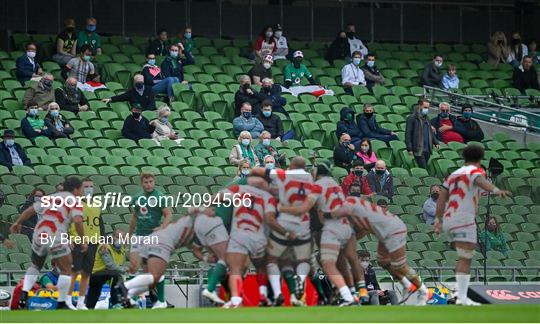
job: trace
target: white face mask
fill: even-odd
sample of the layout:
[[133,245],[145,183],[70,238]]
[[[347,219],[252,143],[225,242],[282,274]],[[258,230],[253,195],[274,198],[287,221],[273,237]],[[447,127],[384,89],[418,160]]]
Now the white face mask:
[[89,197],[93,196],[94,190],[94,188],[92,187],[85,187],[84,189],[83,187],[84,195],[85,196],[91,196]]
[[365,269],[367,269],[369,265],[369,262],[367,261],[362,261],[360,262],[362,267]]
[[444,64],[441,62],[435,62],[435,66],[438,67],[440,67]]
[[276,31],[275,33],[274,31],[274,35],[276,38],[280,38],[282,35],[282,31]]
[[263,66],[265,69],[270,69],[271,67],[271,63],[267,62],[265,62],[264,61]]
[[273,32],[269,32],[271,31],[265,33],[266,37],[267,37],[269,38],[273,36]]
[[31,51],[28,51],[27,53],[26,51],[26,55],[31,58],[35,58],[36,54],[36,52]]

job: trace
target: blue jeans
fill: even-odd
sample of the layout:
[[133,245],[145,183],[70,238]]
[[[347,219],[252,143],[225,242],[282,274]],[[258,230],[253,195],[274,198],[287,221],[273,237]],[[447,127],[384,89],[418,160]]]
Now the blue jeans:
[[179,83],[179,79],[175,77],[167,77],[154,85],[152,88],[154,94],[165,93],[167,93],[168,98],[169,97],[174,97],[172,85],[176,83]]

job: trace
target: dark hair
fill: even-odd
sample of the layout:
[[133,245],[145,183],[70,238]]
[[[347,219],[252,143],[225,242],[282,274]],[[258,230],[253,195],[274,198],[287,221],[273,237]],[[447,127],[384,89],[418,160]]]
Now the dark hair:
[[268,106],[272,106],[272,101],[268,99],[266,99],[262,101],[262,107]]
[[365,165],[365,161],[364,163],[363,159],[357,159],[352,162],[352,164],[351,169],[357,166],[363,166]]
[[44,193],[42,194],[46,194],[44,190],[43,189],[39,187],[35,187],[28,195],[27,199],[33,198],[38,191]]
[[388,206],[388,203],[386,199],[379,199],[377,202],[377,206],[381,206],[380,207],[384,206],[384,207]]
[[485,152],[484,148],[476,144],[468,144],[463,150],[462,155],[465,161],[466,162],[470,162],[474,163],[479,162],[484,158],[484,152]]
[[356,182],[354,182],[350,185],[349,190],[349,194],[351,191],[351,190],[353,187],[358,188],[359,188],[361,192],[361,188],[362,190],[360,183]]
[[172,44],[169,46],[169,50],[171,50],[172,47],[177,47],[180,51],[180,47],[176,44]]
[[469,103],[466,103],[462,106],[461,111],[463,113],[465,109],[470,108],[472,110],[473,110],[473,106]]
[[37,44],[33,42],[30,42],[25,45],[25,49],[27,49],[30,45],[34,45],[36,48],[37,50]]
[[362,53],[359,51],[354,51],[351,56],[351,57],[355,57],[353,56],[358,55],[362,57]]
[[369,53],[365,56],[367,57],[371,57],[369,56],[375,57],[376,56],[375,52],[367,52]]
[[437,58],[438,57],[439,57],[443,58],[443,55],[441,54],[434,54],[433,59]]
[[159,28],[156,34],[158,37],[161,33],[166,32],[168,31],[164,28]]
[[498,222],[496,217],[494,216],[490,216],[487,221],[486,224],[490,222],[492,220],[494,220],[496,224],[496,226],[494,232],[498,232],[500,228],[499,222]]
[[370,258],[370,254],[369,251],[365,250],[359,250],[357,253],[358,257],[361,258]]
[[350,22],[345,25],[345,29],[350,26],[355,26],[355,24]]
[[260,34],[261,37],[266,38],[266,32],[270,27],[273,31],[273,26],[269,25],[266,25],[262,30]]
[[529,55],[523,55],[522,60],[523,63],[523,60],[527,59],[531,59],[533,58]]
[[65,191],[71,192],[76,189],[80,188],[82,186],[82,182],[79,178],[72,176],[66,178],[63,184],[64,190]]
[[363,144],[361,143],[367,142],[369,146],[369,148],[367,152],[366,151],[366,155],[369,157],[371,156],[373,151],[372,150],[372,145],[370,139],[366,137],[367,138],[363,138],[360,142],[360,146]]
[[429,100],[425,98],[421,98],[417,101],[419,102],[417,103],[419,106],[425,103],[429,103]]
[[85,44],[81,46],[79,50],[79,54],[80,52],[81,54],[87,52],[85,51],[91,50],[92,52],[92,47],[90,45],[86,44]]
[[30,100],[32,101],[29,101],[26,105],[25,109],[27,109],[31,107],[39,106],[37,102],[34,100]]
[[434,184],[432,185],[431,185],[429,190],[431,193],[431,190],[435,187],[440,187],[440,185]]

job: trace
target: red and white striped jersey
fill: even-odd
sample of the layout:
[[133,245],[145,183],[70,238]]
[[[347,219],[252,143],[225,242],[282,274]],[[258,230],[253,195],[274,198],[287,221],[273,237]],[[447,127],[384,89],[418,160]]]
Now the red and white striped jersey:
[[265,235],[266,230],[265,215],[269,213],[276,213],[277,205],[276,199],[269,193],[265,191],[249,185],[234,185],[221,191],[227,193],[228,192],[234,195],[236,195],[235,200],[241,199],[240,206],[234,206],[231,232],[240,230],[253,232],[257,234]]
[[186,245],[192,241],[194,231],[193,229],[194,222],[192,216],[184,216],[174,222],[170,223],[164,228],[157,231],[152,234],[159,237],[162,236],[168,239],[158,240],[159,241],[166,245],[173,244],[169,247],[173,249],[179,248]]
[[[308,199],[317,200],[321,192],[321,187],[313,182],[313,178],[310,173],[300,169],[289,170],[277,169],[271,173],[271,176],[278,189],[279,202],[284,206],[298,206],[303,204]],[[287,221],[300,223],[305,222],[309,223],[309,212],[301,216],[284,213],[280,213],[279,218]]]
[[[317,203],[317,207],[320,212],[325,213],[330,213],[337,210],[343,206],[346,201],[345,196],[341,187],[332,177],[323,177],[318,180],[315,183],[320,186],[322,191],[318,198]],[[349,224],[348,219],[345,217],[338,219],[325,219],[324,222],[325,226],[332,226],[340,224]]]
[[[71,223],[75,217],[82,217],[83,207],[78,205],[78,199],[72,193],[63,191],[42,198],[41,202],[37,202],[33,205],[37,214],[42,216],[38,221],[35,228],[35,232],[40,233],[46,232],[52,235],[64,233],[67,233]],[[57,200],[58,203],[54,205],[63,204],[59,207],[53,209],[53,201]],[[45,207],[45,202],[48,202],[49,207]]]
[[351,208],[351,216],[356,217],[362,229],[374,234],[380,239],[385,238],[391,235],[401,234],[403,231],[403,221],[395,215],[368,201],[364,198],[350,196],[346,199]]
[[444,215],[445,219],[451,217],[454,215],[466,215],[476,217],[478,207],[481,189],[477,186],[475,182],[478,177],[486,177],[486,173],[483,168],[472,165],[464,166],[450,174],[443,184],[443,186],[449,193],[448,201]]

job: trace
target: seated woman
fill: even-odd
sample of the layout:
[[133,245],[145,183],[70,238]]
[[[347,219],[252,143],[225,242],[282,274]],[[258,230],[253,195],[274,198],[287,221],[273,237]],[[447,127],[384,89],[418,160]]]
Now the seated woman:
[[60,114],[60,106],[55,102],[53,102],[48,105],[48,112],[45,118],[45,125],[50,129],[51,135],[51,139],[62,138],[69,138],[70,135],[74,133],[74,129],[70,125],[69,123],[63,120]]
[[33,141],[35,137],[41,136],[50,137],[51,133],[50,128],[47,127],[44,119],[40,118],[39,113],[39,108],[36,102],[30,102],[27,107],[27,114],[21,121],[21,128],[23,133],[25,137]]
[[171,112],[170,108],[167,106],[161,106],[157,111],[157,119],[152,120],[149,124],[155,126],[155,130],[152,134],[152,138],[159,146],[161,140],[167,139],[174,140],[179,146],[183,139],[178,137],[177,133],[174,130],[172,125],[169,120]]
[[247,177],[251,171],[251,165],[248,159],[244,160],[240,160],[242,161],[238,164],[238,170],[235,178],[234,178],[232,183],[237,184],[247,184]]
[[179,82],[178,78],[174,77],[164,77],[162,72],[160,66],[156,65],[155,53],[148,53],[147,56],[147,63],[143,67],[142,73],[144,77],[144,82],[146,86],[151,87],[155,95],[161,93],[166,93],[168,97],[169,102],[174,100],[173,85],[174,84]]
[[357,157],[362,159],[364,161],[364,165],[374,164],[378,160],[377,156],[373,150],[372,149],[372,145],[370,140],[366,138],[363,138],[360,143],[360,147],[357,153],[356,152]]
[[238,143],[231,150],[229,158],[231,164],[236,165],[240,165],[243,161],[247,159],[251,166],[259,166],[259,160],[253,148],[252,141],[252,137],[249,131],[242,131],[238,138]]

